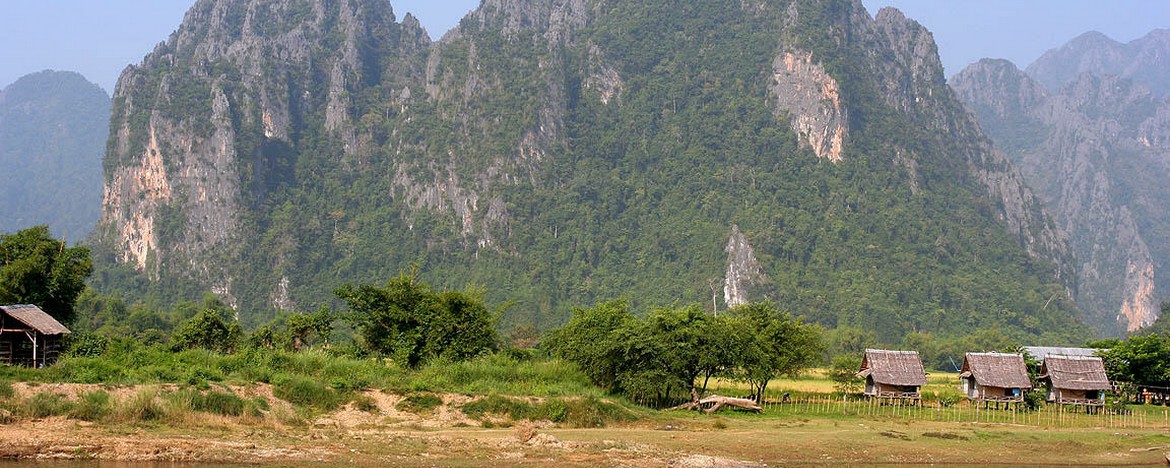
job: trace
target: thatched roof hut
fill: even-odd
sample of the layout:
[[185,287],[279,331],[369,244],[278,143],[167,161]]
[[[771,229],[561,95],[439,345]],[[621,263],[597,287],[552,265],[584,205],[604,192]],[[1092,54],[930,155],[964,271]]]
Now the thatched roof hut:
[[1027,367],[1021,354],[989,353],[966,353],[960,375],[961,388],[970,399],[985,401],[998,401],[1015,402],[1022,401],[1024,392],[1033,387],[1027,372]]
[[860,370],[857,375],[866,379],[865,395],[886,398],[902,398],[919,399],[919,388],[927,383],[924,367],[917,351],[899,351],[867,349]]
[[1098,405],[1103,404],[1104,392],[1112,388],[1104,367],[1103,361],[1099,357],[1085,356],[1055,356],[1051,355],[1045,358],[1041,371],[1040,379],[1047,382],[1049,386],[1048,400],[1060,403]]
[[0,363],[38,367],[53,364],[60,353],[62,335],[71,333],[69,329],[35,305],[23,304],[0,306]]

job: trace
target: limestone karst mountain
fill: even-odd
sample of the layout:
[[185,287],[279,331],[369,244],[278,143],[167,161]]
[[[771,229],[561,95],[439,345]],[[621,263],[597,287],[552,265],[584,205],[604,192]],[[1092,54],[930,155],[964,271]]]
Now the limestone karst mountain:
[[[447,35],[434,42],[410,15],[400,21],[382,0],[200,0],[169,39],[121,76],[115,95],[99,246],[102,288],[134,288],[173,298],[211,289],[238,307],[244,320],[263,320],[272,309],[313,309],[343,282],[381,282],[416,263],[427,281],[446,287],[481,286],[491,302],[513,301],[503,324],[556,325],[572,307],[625,295],[637,306],[733,300],[774,300],[812,321],[869,328],[890,341],[912,331],[963,334],[985,325],[1015,336],[1069,337],[1082,333],[1067,295],[1076,289],[1069,246],[1007,158],[995,150],[946,84],[930,32],[892,8],[870,15],[858,1],[486,0]],[[730,261],[750,255],[751,282],[724,281]],[[737,285],[733,295],[712,290],[720,284]]]
[[[1047,54],[1028,68],[1028,74],[1004,60],[983,60],[966,68],[952,79],[952,85],[977,116],[988,134],[1011,156],[1068,236],[1079,263],[1077,300],[1095,324],[1114,334],[1118,329],[1131,331],[1154,322],[1170,284],[1170,277],[1164,270],[1170,258],[1170,187],[1165,182],[1170,173],[1170,99],[1150,91],[1158,82],[1140,82],[1148,56],[1160,54],[1153,47],[1166,31],[1156,31],[1142,39],[1123,46],[1098,34],[1087,34]],[[1051,91],[1041,84],[1059,74],[1056,70],[1084,70]],[[1170,54],[1170,48],[1163,39],[1160,55]],[[1097,72],[1116,71],[1131,78]]]
[[106,92],[77,73],[48,70],[24,76],[0,91],[0,220],[0,232],[11,232],[46,223],[56,235],[74,242],[82,240],[95,226],[100,212],[102,183],[101,166],[111,101]]

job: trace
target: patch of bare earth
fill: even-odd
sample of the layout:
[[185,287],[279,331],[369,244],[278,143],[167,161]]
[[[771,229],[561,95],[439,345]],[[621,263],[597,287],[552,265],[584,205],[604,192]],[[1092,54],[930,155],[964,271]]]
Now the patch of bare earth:
[[315,461],[329,459],[335,450],[328,447],[291,447],[263,442],[242,441],[230,433],[208,434],[186,434],[169,430],[161,432],[147,428],[114,429],[60,417],[26,420],[0,426],[0,459],[85,459],[131,461],[176,461],[241,462],[262,461],[267,458],[283,461]]

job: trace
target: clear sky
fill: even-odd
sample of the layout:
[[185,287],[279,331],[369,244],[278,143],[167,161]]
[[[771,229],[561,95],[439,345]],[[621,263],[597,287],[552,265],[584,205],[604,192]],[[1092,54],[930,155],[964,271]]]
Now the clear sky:
[[[872,15],[882,6],[893,5],[934,32],[948,77],[982,57],[1007,58],[1023,68],[1049,49],[1057,47],[1084,32],[1096,30],[1125,43],[1157,28],[1170,28],[1170,0],[862,0]],[[46,69],[78,71],[110,92],[119,74],[128,64],[140,62],[144,55],[176,29],[193,0],[0,0],[0,88],[27,74]],[[391,0],[399,21],[408,11],[416,15],[435,40],[457,24],[460,18],[479,5],[479,0]]]

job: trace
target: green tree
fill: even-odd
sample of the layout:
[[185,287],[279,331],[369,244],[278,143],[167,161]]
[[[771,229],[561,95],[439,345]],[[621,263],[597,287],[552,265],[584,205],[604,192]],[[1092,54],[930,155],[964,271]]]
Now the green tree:
[[64,241],[53,238],[50,234],[48,226],[37,226],[11,234],[0,234],[0,304],[34,304],[64,324],[71,324],[75,318],[75,302],[85,288],[85,280],[91,274],[93,267],[89,249],[85,247],[66,247]]
[[612,391],[617,391],[618,375],[622,368],[623,357],[619,352],[617,331],[629,326],[636,319],[630,314],[628,301],[618,299],[598,304],[591,308],[577,308],[573,310],[571,320],[563,327],[550,331],[540,345],[552,354],[574,363],[587,375],[594,384],[604,389]]
[[757,401],[762,401],[769,382],[778,376],[796,374],[817,362],[823,347],[821,340],[819,328],[799,322],[770,302],[747,304],[731,309],[732,322],[742,331],[747,332],[737,365],[740,378],[749,384]]
[[171,347],[176,350],[201,348],[224,353],[229,353],[235,350],[241,337],[241,330],[237,322],[232,319],[233,311],[218,301],[206,301],[204,308],[191,318],[180,323],[171,336]]
[[712,351],[708,323],[712,320],[700,306],[695,305],[676,309],[664,308],[654,310],[643,319],[632,321],[617,331],[618,350],[622,360],[619,367],[618,379],[621,386],[631,397],[645,401],[651,400],[663,403],[686,394],[695,387],[695,381],[703,371],[704,365],[710,365],[703,357]]
[[834,382],[835,391],[845,394],[857,393],[860,390],[863,380],[856,375],[860,368],[862,359],[858,356],[854,355],[840,355],[833,358],[832,364],[829,373],[830,380]]
[[315,335],[324,345],[328,345],[333,328],[334,317],[331,311],[326,305],[314,313],[302,314],[293,314],[287,318],[287,328],[291,340],[290,347],[297,352],[310,343],[311,337]]
[[1141,385],[1170,386],[1170,336],[1155,334],[1150,335],[1134,336],[1116,343],[1107,350],[1100,352],[1111,380],[1121,381]]
[[704,350],[699,357],[699,366],[702,383],[699,387],[700,394],[704,394],[712,377],[723,376],[732,377],[741,350],[745,348],[746,336],[751,334],[743,330],[738,330],[729,316],[724,315],[708,320],[702,324],[702,333],[704,337]]
[[498,341],[494,327],[495,317],[484,305],[480,297],[457,292],[434,293],[428,284],[417,282],[412,272],[392,279],[382,288],[370,285],[353,286],[345,285],[336,290],[336,294],[347,303],[351,311],[346,318],[362,336],[365,346],[370,350],[387,354],[402,365],[413,368],[432,358],[467,359],[496,349]]

